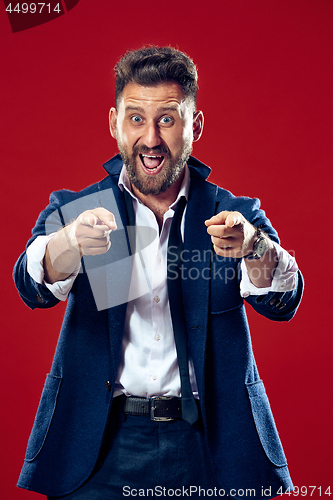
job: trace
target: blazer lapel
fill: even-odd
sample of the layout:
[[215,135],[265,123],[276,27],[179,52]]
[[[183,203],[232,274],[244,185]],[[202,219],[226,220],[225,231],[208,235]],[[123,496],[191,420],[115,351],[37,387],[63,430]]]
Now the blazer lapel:
[[[112,262],[105,267],[105,278],[107,285],[108,317],[108,330],[110,343],[111,357],[111,380],[116,380],[117,373],[119,362],[126,315],[128,294],[132,272],[132,260],[127,232],[128,220],[123,192],[118,188],[118,174],[111,175],[112,181],[112,191],[117,209],[117,214],[114,214],[117,222],[117,230],[111,234],[111,248],[109,252],[112,257]],[[108,197],[108,193],[104,194]]]
[[185,216],[184,255],[184,264],[182,285],[184,309],[190,349],[195,366],[198,382],[203,374],[207,329],[210,286],[210,275],[212,244],[204,222],[215,214],[217,186],[191,175],[191,181],[188,204]]

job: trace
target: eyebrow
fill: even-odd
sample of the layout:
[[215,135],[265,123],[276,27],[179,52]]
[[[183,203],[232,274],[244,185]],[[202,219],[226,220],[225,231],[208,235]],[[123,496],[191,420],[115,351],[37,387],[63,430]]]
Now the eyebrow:
[[[145,112],[144,108],[143,108],[139,106],[138,106],[129,105],[125,106],[125,111],[138,111],[142,113],[143,113]],[[162,108],[158,108],[162,111],[178,111],[178,106],[176,105],[172,105],[168,106],[163,106]]]
[[138,106],[134,106],[128,105],[125,107],[125,111],[137,111],[144,112],[144,109]]

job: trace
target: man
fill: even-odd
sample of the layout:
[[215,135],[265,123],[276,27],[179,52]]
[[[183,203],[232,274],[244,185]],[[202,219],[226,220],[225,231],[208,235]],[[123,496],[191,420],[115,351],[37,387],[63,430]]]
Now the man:
[[299,304],[302,292],[302,279],[295,262],[277,243],[277,235],[256,200],[238,197],[206,181],[210,169],[190,155],[193,143],[201,137],[204,115],[196,109],[197,72],[193,62],[182,52],[169,48],[150,47],[127,53],[116,66],[116,107],[110,110],[110,132],[117,141],[120,154],[104,165],[108,177],[78,193],[63,190],[51,195],[50,204],[40,215],[26,250],[16,264],[14,275],[20,295],[29,307],[50,307],[68,298],[68,304],[51,371],[47,377],[18,485],[45,494],[49,498],[86,499],[114,499],[126,496],[222,496],[270,498],[292,487],[285,457],[252,352],[243,299],[269,319],[280,321],[291,319]]

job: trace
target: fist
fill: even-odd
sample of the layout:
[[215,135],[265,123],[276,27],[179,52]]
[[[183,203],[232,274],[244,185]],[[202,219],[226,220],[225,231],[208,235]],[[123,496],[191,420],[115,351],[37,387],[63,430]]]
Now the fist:
[[257,229],[248,222],[240,212],[235,212],[223,211],[205,221],[208,234],[210,234],[214,249],[217,255],[225,257],[240,258],[248,254],[252,251]]
[[70,247],[79,251],[81,255],[100,255],[107,252],[111,246],[110,233],[117,228],[116,222],[113,214],[104,208],[100,207],[92,210],[88,210],[80,214],[76,220],[66,228],[67,235]]

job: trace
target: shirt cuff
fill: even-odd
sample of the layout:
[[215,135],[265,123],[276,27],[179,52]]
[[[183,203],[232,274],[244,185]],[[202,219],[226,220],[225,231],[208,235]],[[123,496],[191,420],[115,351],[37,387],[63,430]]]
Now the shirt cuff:
[[242,259],[241,264],[242,278],[240,284],[240,293],[243,298],[245,298],[250,295],[264,295],[270,292],[282,292],[291,291],[295,289],[297,285],[297,275],[298,267],[294,258],[285,250],[275,242],[272,242],[276,250],[278,263],[275,269],[272,282],[270,287],[258,288],[251,282],[249,277],[244,259]]
[[43,261],[45,254],[47,245],[52,238],[57,233],[52,233],[46,236],[38,236],[31,244],[26,251],[27,259],[27,272],[37,283],[42,284],[47,287],[58,300],[65,301],[68,296],[76,277],[80,270],[81,264],[80,262],[71,275],[63,281],[59,281],[52,284],[48,283],[44,280],[44,274]]

